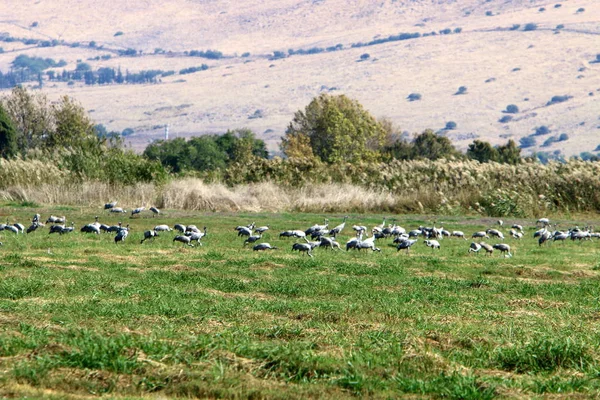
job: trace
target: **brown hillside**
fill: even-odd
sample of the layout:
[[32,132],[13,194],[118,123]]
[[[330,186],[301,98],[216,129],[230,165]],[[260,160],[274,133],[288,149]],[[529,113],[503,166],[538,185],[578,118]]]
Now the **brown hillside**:
[[[171,135],[187,136],[247,126],[267,140],[272,150],[277,148],[277,143],[293,113],[321,92],[343,93],[357,99],[376,116],[387,116],[409,133],[429,128],[442,129],[449,120],[457,123],[457,129],[446,132],[462,149],[476,137],[498,143],[532,134],[535,127],[545,125],[551,129],[550,135],[538,137],[536,151],[562,151],[566,156],[594,150],[600,142],[600,63],[591,63],[600,51],[600,4],[592,0],[554,2],[540,1],[471,0],[357,1],[326,0],[318,1],[239,2],[227,1],[163,1],[123,2],[58,0],[16,2],[0,0],[3,13],[0,32],[14,37],[64,41],[64,45],[42,48],[17,42],[0,42],[0,71],[7,71],[18,54],[65,59],[72,70],[79,59],[95,67],[109,66],[131,71],[154,69],[175,70],[207,63],[210,70],[164,78],[160,84],[89,86],[50,82],[43,89],[53,98],[66,93],[82,101],[95,120],[111,129],[133,128],[137,133],[129,137],[135,148],[142,149],[150,140],[163,136],[163,126],[169,123]],[[423,37],[351,49],[351,43],[364,42],[402,32],[436,33],[445,28],[462,28],[461,33]],[[273,51],[334,46],[341,42],[345,50],[309,55],[297,55],[278,60],[268,60]],[[182,51],[214,49],[223,52],[227,58],[216,60],[185,56]],[[498,123],[507,104],[516,104],[521,110],[510,123]],[[548,137],[566,132],[570,139],[547,147],[539,147]],[[118,56],[116,50],[131,48],[143,52],[137,57]],[[547,102],[555,95],[573,96],[568,101],[546,107]],[[405,99],[411,93],[420,93],[423,99],[411,103]],[[524,33],[523,25],[536,22],[538,29]],[[105,61],[87,60],[106,53],[112,58]],[[174,52],[170,55],[153,55],[155,48]],[[454,95],[460,85],[469,88],[465,95]],[[92,40],[104,49],[90,49],[85,45]],[[247,118],[260,109],[263,118]],[[518,31],[506,29],[520,23]],[[358,62],[365,52],[371,57]],[[78,41],[82,47],[68,47]],[[247,51],[251,57],[239,57]]]

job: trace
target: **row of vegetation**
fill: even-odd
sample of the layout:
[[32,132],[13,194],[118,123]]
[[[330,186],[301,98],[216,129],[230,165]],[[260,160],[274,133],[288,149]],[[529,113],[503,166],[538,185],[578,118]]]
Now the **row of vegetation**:
[[[22,83],[36,81],[42,86],[44,75],[48,81],[73,83],[79,81],[83,82],[87,85],[102,84],[133,84],[156,83],[161,78],[177,74],[175,70],[144,70],[137,72],[131,72],[127,70],[123,73],[121,68],[103,67],[94,70],[88,63],[78,62],[76,68],[70,71],[65,69],[60,72],[55,69],[66,66],[64,59],[57,62],[50,58],[30,57],[26,55],[19,55],[12,63],[12,70],[4,74],[0,71],[0,88],[12,88]],[[196,67],[184,68],[177,72],[181,75],[207,70],[209,65],[203,64]]]
[[[403,210],[426,210],[449,213],[470,210],[492,215],[530,215],[541,209],[556,211],[579,210],[600,210],[600,170],[597,164],[573,160],[542,165],[534,157],[522,158],[519,147],[512,140],[498,147],[479,139],[470,144],[466,154],[457,151],[448,138],[429,130],[410,138],[387,120],[377,120],[356,101],[344,96],[321,95],[295,114],[282,139],[281,148],[286,157],[269,159],[264,142],[245,129],[194,138],[157,141],[148,146],[142,156],[123,150],[121,136],[93,123],[79,104],[67,97],[51,105],[42,94],[34,94],[18,86],[1,104],[0,155],[5,159],[0,177],[1,186],[63,183],[67,179],[78,182],[95,180],[124,185],[142,182],[164,183],[170,174],[200,177],[206,182],[223,183],[231,186],[269,182],[288,188],[300,188],[307,185],[339,183],[355,185],[395,194],[411,200],[402,204]],[[36,161],[49,166],[42,173],[27,169]]]

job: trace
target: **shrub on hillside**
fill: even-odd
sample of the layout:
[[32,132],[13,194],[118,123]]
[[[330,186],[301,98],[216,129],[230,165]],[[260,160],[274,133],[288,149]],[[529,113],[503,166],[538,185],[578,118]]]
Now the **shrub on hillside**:
[[534,127],[535,132],[534,135],[537,136],[545,135],[550,133],[551,131],[547,126],[543,125],[535,128]]
[[533,23],[529,23],[527,24],[526,24],[523,30],[526,31],[532,31],[537,30],[538,27],[537,24]]
[[410,102],[415,101],[421,100],[422,97],[421,94],[417,93],[412,93],[407,96],[407,98]]
[[507,106],[505,111],[503,111],[510,114],[514,114],[519,113],[519,109],[517,105],[511,104]]
[[534,137],[530,136],[526,136],[526,137],[521,138],[519,142],[521,148],[527,148],[532,147],[536,145],[536,141]]
[[573,97],[574,96],[564,95],[558,95],[552,97],[551,100],[546,103],[546,106],[549,106],[554,104],[561,103],[567,101]]

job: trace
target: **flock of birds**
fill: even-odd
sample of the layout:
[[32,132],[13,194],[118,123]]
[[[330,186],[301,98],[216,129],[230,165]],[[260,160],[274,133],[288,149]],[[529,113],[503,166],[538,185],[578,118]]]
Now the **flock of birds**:
[[[367,227],[362,225],[355,225],[351,227],[355,234],[345,244],[346,251],[353,250],[370,250],[374,252],[381,252],[381,248],[376,246],[376,240],[392,239],[397,251],[405,250],[408,254],[412,246],[418,242],[420,237],[424,238],[422,243],[433,250],[441,250],[440,241],[445,238],[455,238],[467,240],[465,233],[457,230],[449,231],[443,228],[421,226],[416,229],[408,231],[394,222],[386,225],[385,217],[382,224],[375,226],[369,231]],[[305,230],[287,230],[280,233],[279,238],[295,238],[301,240],[292,244],[292,251],[298,251],[306,254],[312,258],[314,248],[324,248],[333,250],[342,248],[337,238],[344,229],[348,218],[347,215],[341,224],[330,229],[326,218],[323,225],[316,224]],[[503,242],[506,238],[501,229],[504,224],[503,220],[498,220],[499,229],[493,228],[475,232],[471,235],[472,241],[467,252],[478,254],[482,251],[490,257],[496,249],[502,257],[512,257],[511,246]],[[537,238],[540,246],[551,241],[578,240],[590,239],[594,237],[599,238],[600,233],[594,233],[590,226],[583,229],[576,227],[563,231],[555,229],[558,224],[551,226],[549,218],[541,218],[535,224],[539,228],[532,237]],[[245,237],[244,246],[250,243],[258,242],[269,228],[268,226],[256,227],[253,223],[247,226],[239,226],[235,228],[239,236]],[[509,236],[515,240],[523,239],[524,233],[523,226],[515,223],[510,227]],[[273,250],[278,248],[266,242],[254,245],[253,250],[258,251]],[[492,245],[482,241],[485,239],[502,241]]]
[[[423,237],[422,243],[434,251],[441,249],[440,241],[446,238],[468,239],[463,231],[449,231],[443,228],[421,226],[409,231],[396,224],[396,219],[387,225],[385,217],[382,223],[370,229],[362,225],[352,225],[353,235],[345,243],[345,250],[370,250],[374,252],[381,252],[381,248],[377,247],[378,241],[392,239],[397,251],[405,250],[407,254],[414,245]],[[314,257],[313,250],[319,248],[334,250],[342,250],[338,238],[346,226],[348,216],[338,225],[330,229],[328,219],[324,219],[324,225],[316,224],[305,230],[286,230],[279,233],[279,238],[294,238],[298,240],[292,244],[292,250]],[[499,227],[475,232],[471,236],[472,240],[467,253],[484,253],[491,256],[496,249],[502,256],[512,257],[510,244],[504,243],[506,238],[502,230],[504,224],[503,220],[497,220]],[[600,238],[600,233],[594,233],[592,227],[581,228],[577,227],[562,231],[557,229],[557,224],[551,225],[548,218],[540,218],[535,225],[539,228],[532,236],[537,239],[540,246],[554,241],[577,240],[588,240],[592,238]],[[191,247],[202,246],[201,240],[207,235],[207,228],[200,229],[194,225],[175,224],[171,227],[163,223],[145,231],[141,243],[150,239],[154,241],[161,232],[178,231],[172,242],[178,242]],[[7,231],[16,234],[29,234],[49,224],[49,233],[68,234],[75,230],[74,222],[67,226],[67,220],[64,216],[58,217],[51,215],[43,224],[40,214],[35,214],[28,228],[19,223],[0,224],[0,231]],[[251,245],[254,251],[276,250],[277,247],[261,240],[269,229],[269,225],[257,227],[254,222],[247,226],[236,226],[237,236],[244,239],[243,246]],[[116,244],[125,241],[129,234],[130,228],[128,223],[125,227],[120,221],[117,225],[107,225],[99,222],[99,217],[95,216],[95,221],[81,227],[80,232],[91,234],[112,233]],[[508,233],[509,237],[519,241],[524,235],[523,225],[513,224]],[[123,209],[116,206],[116,202],[104,204],[104,209],[112,213],[128,213]],[[131,211],[131,218],[145,211],[146,207],[140,207]],[[150,207],[153,217],[160,214],[160,210],[155,207]],[[492,246],[482,240],[500,240]]]

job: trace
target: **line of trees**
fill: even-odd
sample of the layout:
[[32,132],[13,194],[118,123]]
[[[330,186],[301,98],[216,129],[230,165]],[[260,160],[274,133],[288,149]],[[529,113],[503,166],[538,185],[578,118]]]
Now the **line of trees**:
[[511,139],[506,145],[495,147],[488,143],[476,140],[470,145],[466,155],[458,151],[447,137],[435,133],[431,130],[427,130],[410,140],[404,135],[387,119],[377,120],[356,101],[342,95],[334,96],[323,94],[311,101],[305,109],[296,112],[282,139],[281,149],[288,158],[307,159],[315,158],[325,163],[352,162],[377,162],[381,161],[425,159],[436,160],[441,158],[472,159],[482,162],[496,162],[514,164],[521,162],[520,149]]
[[165,141],[161,140],[150,144],[143,153],[147,159],[158,161],[164,166],[176,173],[188,171],[207,171],[222,170],[235,163],[245,163],[255,158],[268,158],[268,152],[264,141],[257,139],[254,133],[248,129],[229,130],[223,135],[206,135],[193,138],[187,141],[183,137]]

